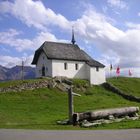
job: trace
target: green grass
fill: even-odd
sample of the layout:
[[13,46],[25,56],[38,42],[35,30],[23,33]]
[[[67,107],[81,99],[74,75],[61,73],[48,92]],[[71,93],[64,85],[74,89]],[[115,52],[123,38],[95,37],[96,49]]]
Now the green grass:
[[[0,94],[0,128],[11,128],[44,129],[84,129],[84,128],[77,127],[79,126],[74,127],[71,125],[57,125],[55,121],[67,119],[68,117],[68,98],[66,93],[58,91],[57,89],[51,89],[45,88],[43,89],[38,89],[31,91],[25,91],[18,93],[10,92],[12,93],[4,93]],[[90,88],[88,86],[86,93],[90,92],[90,94],[85,94],[85,92],[78,92],[83,96],[79,97],[75,96],[74,99],[74,104],[75,112],[80,112],[99,109],[108,108],[120,107],[133,106],[139,106],[140,108],[140,104],[138,103],[128,101],[117,95],[111,92],[110,92],[99,86],[94,86]],[[136,120],[138,121],[125,121],[120,123],[116,123],[98,126],[99,127],[89,128],[90,129],[107,129],[130,128],[140,128],[140,120]]]
[[89,87],[89,81],[85,80],[77,79],[72,79],[73,85],[78,88],[83,87]]
[[134,95],[135,96],[140,97],[140,78],[131,78],[123,77],[120,77],[116,78],[111,78],[107,80],[107,81],[111,83],[115,86],[119,88],[121,90],[125,92],[130,95]]
[[[9,127],[12,125],[19,125],[24,126],[29,125],[33,127],[36,126],[45,124],[47,126],[55,124],[57,119],[65,119],[66,114],[68,114],[67,111],[67,98],[66,94],[64,94],[55,90],[50,90],[46,88],[47,89],[40,89],[32,91],[28,91],[17,93],[13,93],[1,94],[0,97],[0,125],[4,125]],[[61,109],[62,107],[62,111]]]

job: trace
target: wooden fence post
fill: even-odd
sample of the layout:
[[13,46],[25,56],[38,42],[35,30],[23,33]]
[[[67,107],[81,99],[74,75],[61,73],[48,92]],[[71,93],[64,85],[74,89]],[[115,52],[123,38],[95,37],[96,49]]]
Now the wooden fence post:
[[69,123],[72,124],[73,122],[73,111],[74,113],[73,108],[74,110],[73,101],[73,97],[72,90],[71,86],[68,90],[68,98],[69,112]]

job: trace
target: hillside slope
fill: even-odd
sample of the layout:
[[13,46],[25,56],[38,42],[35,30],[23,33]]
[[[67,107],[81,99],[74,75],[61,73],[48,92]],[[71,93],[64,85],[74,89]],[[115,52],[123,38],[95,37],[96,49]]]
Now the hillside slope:
[[[11,92],[4,94],[0,94],[0,128],[20,128],[43,129],[82,129],[79,127],[74,127],[70,125],[64,126],[58,125],[57,126],[56,121],[66,119],[68,118],[68,97],[66,93],[54,88],[55,89],[41,88],[43,89],[38,89],[30,91],[24,91],[17,93]],[[128,101],[117,95],[104,89],[103,87],[99,86],[88,87],[88,82],[86,81],[74,80],[75,92],[80,93],[81,97],[74,96],[74,111],[76,112],[80,112],[99,109],[110,108],[120,107],[133,106],[139,106],[140,108],[140,104],[138,103]],[[102,125],[91,129],[112,129],[117,128],[115,129],[122,128],[140,128],[140,120],[135,120],[137,121],[126,121],[119,123],[115,123],[106,125]],[[85,91],[85,87],[83,90],[83,85],[87,84],[86,89]]]
[[107,81],[115,86],[126,93],[130,95],[131,95],[135,96],[140,97],[140,78],[131,78],[123,77],[120,77],[116,78],[109,78]]

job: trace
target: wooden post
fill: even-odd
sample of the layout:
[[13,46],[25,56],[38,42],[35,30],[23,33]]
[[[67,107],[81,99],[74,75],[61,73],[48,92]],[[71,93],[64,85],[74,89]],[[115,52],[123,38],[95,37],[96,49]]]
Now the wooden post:
[[69,123],[72,124],[73,122],[73,98],[72,89],[71,86],[68,90],[68,98],[69,112]]
[[22,71],[22,78],[20,79],[24,80],[24,61],[22,60],[21,73]]

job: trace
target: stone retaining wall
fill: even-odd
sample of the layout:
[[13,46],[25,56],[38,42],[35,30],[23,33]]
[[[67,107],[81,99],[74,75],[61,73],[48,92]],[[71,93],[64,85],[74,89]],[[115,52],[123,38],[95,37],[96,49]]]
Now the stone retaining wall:
[[35,89],[48,87],[49,88],[55,88],[55,87],[62,91],[67,91],[68,87],[69,89],[72,84],[72,82],[65,77],[53,77],[55,78],[48,79],[44,80],[46,79],[43,80],[42,78],[42,81],[28,82],[24,82],[23,80],[23,83],[19,84],[13,86],[13,85],[8,87],[2,88],[0,88],[0,93],[13,92],[20,92],[26,90],[33,90]]
[[138,97],[132,96],[134,95],[129,95],[126,93],[122,91],[116,87],[111,84],[107,82],[101,85],[108,90],[109,90],[121,96],[126,99],[131,101],[140,102],[140,98]]
[[0,88],[0,93],[13,92],[20,92],[26,90],[31,90],[35,89],[48,87],[48,81],[46,80],[42,80],[44,81],[40,81],[29,83],[30,82],[25,83],[23,82],[22,84],[18,84],[14,86],[4,87],[6,88]]

